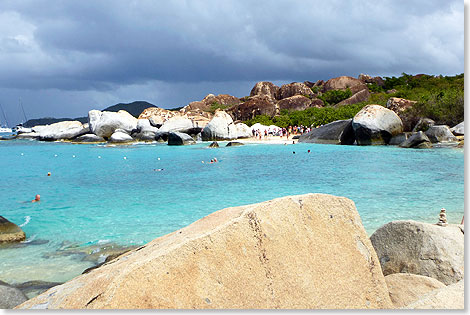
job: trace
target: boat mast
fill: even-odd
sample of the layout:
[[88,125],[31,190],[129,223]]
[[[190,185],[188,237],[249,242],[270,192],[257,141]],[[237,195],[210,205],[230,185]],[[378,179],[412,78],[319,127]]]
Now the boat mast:
[[1,105],[0,103],[0,108],[3,114],[4,120],[5,118],[6,126],[9,127],[9,124],[5,113],[2,106]]
[[21,98],[20,97],[19,102],[20,106],[22,110],[24,117],[25,121],[24,119],[24,122],[27,122],[27,118],[22,104],[21,102]]

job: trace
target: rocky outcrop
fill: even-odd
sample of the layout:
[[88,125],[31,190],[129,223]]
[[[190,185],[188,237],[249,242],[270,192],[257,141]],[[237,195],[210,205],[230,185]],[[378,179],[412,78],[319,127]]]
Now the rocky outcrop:
[[26,237],[25,233],[22,231],[20,227],[1,216],[0,217],[0,245],[3,241],[3,243],[16,242],[25,241]]
[[405,132],[396,135],[391,138],[388,144],[391,145],[399,145],[401,144],[410,137],[411,133],[409,132]]
[[397,114],[390,110],[380,105],[367,105],[355,115],[352,121],[352,126],[354,130],[356,139],[358,145],[383,144],[388,144],[391,138],[403,131],[403,126],[401,121]]
[[462,122],[460,123],[452,128],[451,127],[451,131],[452,131],[454,135],[464,135],[464,122]]
[[232,117],[223,111],[217,111],[212,119],[209,123],[202,131],[201,136],[203,141],[218,140],[227,140],[236,139],[238,131],[233,122]]
[[245,121],[253,118],[258,115],[267,115],[271,117],[276,114],[276,108],[273,99],[265,95],[257,95],[248,98],[248,100],[241,104],[230,107],[227,111],[235,120],[240,120]]
[[368,89],[366,85],[361,80],[348,76],[340,76],[340,77],[329,79],[323,86],[322,91],[325,92],[331,90],[345,90],[349,88],[351,91],[353,95],[362,90]]
[[405,273],[397,273],[385,276],[385,280],[388,288],[390,297],[392,302],[396,308],[404,307],[418,300],[425,294],[437,289],[445,287],[445,284],[435,279],[429,277]]
[[168,137],[168,145],[185,145],[194,144],[196,143],[194,139],[189,135],[185,133],[177,132],[169,132]]
[[361,90],[350,97],[336,104],[336,106],[348,105],[355,104],[361,102],[367,101],[368,100],[370,96],[370,91],[369,93],[368,89],[365,89]]
[[105,139],[94,134],[92,134],[88,133],[88,134],[83,135],[73,139],[74,142],[85,143],[96,143],[105,142]]
[[351,119],[347,120],[340,120],[312,129],[309,133],[299,136],[299,142],[311,143],[330,144],[352,144],[355,142],[355,138],[354,131],[352,127],[352,120]]
[[464,286],[464,281],[463,279],[458,282],[449,286],[434,290],[424,295],[418,300],[404,307],[406,309],[465,309]]
[[140,114],[138,118],[139,120],[144,119],[148,119],[151,125],[158,128],[166,121],[175,116],[177,116],[181,115],[180,112],[176,111],[172,111],[165,109],[157,107],[151,107],[146,109]]
[[221,94],[216,96],[213,94],[208,94],[203,100],[199,101],[192,102],[185,106],[182,111],[185,112],[197,110],[207,111],[211,109],[212,105],[219,104],[225,106],[231,106],[239,104],[240,100],[236,97],[231,95],[225,94]]
[[413,133],[405,140],[401,143],[399,145],[404,148],[429,148],[433,147],[429,139],[424,132],[420,131],[419,132]]
[[12,309],[18,305],[19,305],[27,300],[27,298],[20,290],[9,285],[1,281],[0,282],[0,309]]
[[111,136],[110,135],[109,142],[114,143],[123,143],[130,142],[134,140],[131,136],[126,133],[121,129],[117,129]]
[[196,134],[200,132],[201,132],[202,128],[197,127],[188,117],[184,116],[176,116],[172,118],[171,118],[164,123],[159,129],[160,132],[178,132],[190,134]]
[[416,125],[414,127],[412,131],[414,132],[423,131],[423,132],[427,131],[430,127],[435,125],[435,124],[434,120],[427,118],[420,118]]
[[449,127],[445,125],[433,125],[435,126],[430,126],[428,130],[427,129],[425,133],[432,143],[443,142],[457,142],[458,140],[453,134]]
[[[312,100],[302,95],[296,95],[294,96],[288,97],[281,100],[277,103],[278,111],[278,115],[281,110],[296,110],[294,111],[304,110],[312,106]],[[323,104],[321,100],[319,101]]]
[[416,124],[419,119],[415,114],[409,111],[417,102],[409,100],[403,98],[391,97],[387,102],[385,107],[389,109],[394,111],[399,116],[402,121],[403,125],[403,131],[411,131]]
[[132,138],[142,141],[155,141],[156,137],[156,135],[159,131],[159,129],[151,125],[150,121],[147,119],[138,119],[136,129],[133,130],[132,135],[131,133]]
[[90,131],[96,135],[104,138],[108,138],[118,129],[122,129],[125,133],[130,134],[132,130],[136,128],[137,124],[137,119],[124,110],[121,110],[117,112],[109,112],[105,111],[91,110],[88,114],[88,122],[90,127]]
[[374,232],[370,238],[380,261],[384,275],[399,273],[411,273],[431,277],[440,281],[447,285],[454,283],[462,279],[464,275],[464,235],[458,225],[449,225],[444,227],[431,224],[418,222],[409,220],[411,221],[394,221],[386,224]]
[[303,83],[296,82],[292,82],[294,83],[285,84],[280,87],[279,94],[280,99],[283,99],[297,95],[303,95],[314,96],[313,92],[308,86]]
[[72,139],[90,132],[88,125],[84,126],[81,122],[77,121],[61,121],[63,122],[52,123],[54,124],[43,126],[38,132],[38,139],[44,141],[54,141],[64,139]]
[[214,213],[180,230],[159,238],[100,267],[52,289],[22,304],[18,308],[110,309],[158,308],[199,309],[207,308],[222,309],[325,309],[388,308],[392,306],[378,261],[353,202],[346,198],[316,194],[280,198],[258,204],[228,208]]
[[215,141],[213,142],[207,147],[212,148],[219,148],[219,146],[218,142]]
[[279,92],[280,88],[272,83],[270,82],[263,81],[261,82],[257,82],[253,88],[250,93],[250,96],[257,96],[255,95],[263,96],[267,96],[274,100],[281,98],[280,97]]
[[358,77],[358,79],[365,83],[374,83],[378,85],[383,87],[385,84],[384,80],[379,76],[373,77],[369,75],[365,74],[360,74]]

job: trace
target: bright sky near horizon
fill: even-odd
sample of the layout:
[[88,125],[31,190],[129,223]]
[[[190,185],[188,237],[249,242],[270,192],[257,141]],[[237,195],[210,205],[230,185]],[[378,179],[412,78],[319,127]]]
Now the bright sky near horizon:
[[452,75],[464,73],[464,2],[435,0],[362,0],[358,1],[336,0],[306,1],[297,0],[259,1],[162,1],[94,0],[71,1],[49,0],[1,0],[0,8],[0,102],[11,125],[21,122],[23,114],[18,104],[20,97],[28,118],[85,116],[90,109],[101,109],[117,103],[144,100],[165,108],[183,106],[194,100],[199,100],[209,93],[234,95],[240,97],[247,95],[256,82],[265,80],[280,84],[296,81],[327,79],[341,75],[357,76],[361,73],[385,76],[399,75],[403,72]]

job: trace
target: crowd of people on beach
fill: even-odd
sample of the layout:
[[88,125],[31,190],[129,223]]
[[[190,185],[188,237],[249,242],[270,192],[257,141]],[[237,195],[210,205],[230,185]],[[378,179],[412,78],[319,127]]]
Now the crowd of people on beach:
[[271,127],[271,126],[267,128],[262,130],[258,128],[258,129],[252,128],[252,136],[260,140],[269,136],[277,136],[281,138],[286,137],[287,140],[289,137],[299,135],[310,132],[312,128],[301,125],[299,126],[288,126],[287,128],[275,127]]

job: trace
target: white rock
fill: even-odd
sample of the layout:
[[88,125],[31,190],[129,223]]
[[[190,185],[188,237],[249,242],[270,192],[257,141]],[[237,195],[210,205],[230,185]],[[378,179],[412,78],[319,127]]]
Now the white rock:
[[224,111],[217,111],[211,120],[202,131],[202,141],[217,140],[227,140],[236,139],[238,131],[235,125],[231,116]]
[[111,142],[115,143],[128,142],[133,141],[133,138],[126,133],[125,133],[121,131],[117,131],[112,134],[109,140]]
[[78,121],[63,121],[44,126],[37,126],[32,128],[39,134],[39,140],[48,140],[71,139],[79,136],[89,132],[89,129],[84,127],[82,123]]
[[109,112],[105,111],[103,112],[96,110],[91,110],[88,114],[88,120],[90,127],[91,132],[92,132],[98,136],[108,138],[118,129],[122,129],[126,131],[126,133],[130,134],[132,130],[136,129],[137,125],[137,119],[124,110],[121,110],[117,112]]
[[163,124],[159,129],[160,132],[181,132],[186,133],[192,129],[196,127],[193,123],[188,117],[184,116],[174,116],[163,123]]
[[452,128],[451,127],[451,131],[455,134],[453,135],[464,135],[464,122],[462,122]]

